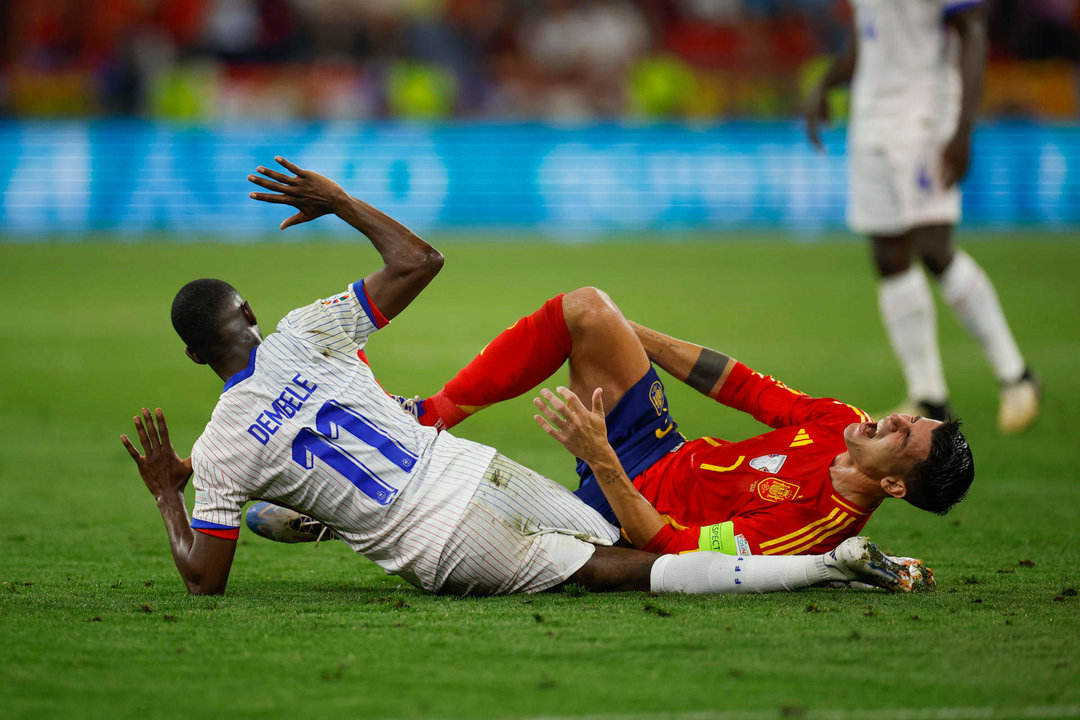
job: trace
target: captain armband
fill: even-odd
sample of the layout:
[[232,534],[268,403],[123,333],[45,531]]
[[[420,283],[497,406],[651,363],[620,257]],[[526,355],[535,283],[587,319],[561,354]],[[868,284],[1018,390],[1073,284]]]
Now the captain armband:
[[698,550],[718,552],[731,555],[751,555],[749,544],[744,535],[735,535],[733,522],[729,521],[723,523],[701,527]]

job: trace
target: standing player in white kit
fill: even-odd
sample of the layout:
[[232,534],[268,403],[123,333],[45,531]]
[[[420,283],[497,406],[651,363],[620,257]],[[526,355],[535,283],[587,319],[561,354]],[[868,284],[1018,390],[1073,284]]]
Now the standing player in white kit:
[[939,350],[933,299],[923,271],[912,259],[920,259],[940,284],[944,299],[964,326],[980,342],[1001,388],[999,426],[1003,433],[1020,432],[1037,417],[1040,387],[1017,348],[990,279],[972,258],[953,244],[952,232],[961,215],[958,183],[968,171],[972,132],[981,95],[987,43],[981,0],[850,0],[855,12],[854,38],[834,60],[820,84],[809,94],[804,109],[810,141],[821,150],[819,124],[828,118],[826,95],[832,87],[852,82],[852,111],[848,137],[849,169],[848,223],[855,232],[870,235],[879,277],[879,306],[888,335],[902,366],[909,394],[902,411],[941,420],[949,413],[948,394]]
[[[442,269],[443,256],[401,224],[345,192],[333,181],[277,158],[294,176],[260,167],[248,180],[273,192],[250,194],[255,200],[292,205],[299,211],[281,224],[282,229],[333,212],[369,238],[386,264],[339,294],[291,311],[264,340],[251,308],[230,285],[219,280],[196,280],[184,286],[174,300],[171,317],[192,361],[210,366],[225,382],[224,391],[189,460],[178,457],[171,444],[163,414],[145,409],[134,421],[144,455],[122,437],[164,519],[174,560],[191,594],[223,593],[234,555],[244,503],[257,497],[293,508],[324,523],[356,551],[419,587],[434,592],[484,595],[544,591],[571,581],[595,590],[640,590],[698,592],[759,592],[794,589],[831,581],[859,580],[897,591],[931,588],[933,580],[918,561],[888,559],[865,538],[851,538],[828,555],[737,557],[710,552],[662,556],[612,545],[619,531],[560,485],[498,454],[494,449],[416,423],[376,382],[362,351],[368,337],[405,308]],[[625,477],[610,444],[572,448],[592,463],[607,463],[612,486],[622,488],[621,503],[645,502]],[[569,436],[576,421],[591,415],[574,396],[558,408]],[[195,488],[193,519],[188,518],[182,491],[192,476]]]

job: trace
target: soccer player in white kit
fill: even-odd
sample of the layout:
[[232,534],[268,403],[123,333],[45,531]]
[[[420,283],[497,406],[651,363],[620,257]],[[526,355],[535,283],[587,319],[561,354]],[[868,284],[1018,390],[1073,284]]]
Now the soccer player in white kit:
[[848,134],[849,172],[848,224],[856,232],[870,236],[879,277],[879,307],[890,341],[901,363],[909,394],[902,410],[940,420],[948,414],[948,393],[939,350],[933,299],[923,270],[911,261],[918,256],[940,284],[943,297],[966,329],[980,342],[1001,386],[999,426],[1003,433],[1021,432],[1037,417],[1040,389],[1038,380],[1027,367],[1005,319],[991,281],[976,261],[953,244],[952,231],[960,217],[961,200],[958,184],[968,171],[972,132],[981,95],[987,43],[981,0],[851,0],[855,17],[854,38],[834,60],[820,84],[808,95],[804,110],[810,142],[822,150],[819,127],[828,117],[826,97],[830,88],[852,82],[851,118]]
[[[277,158],[292,176],[262,167],[248,179],[271,192],[250,194],[255,200],[291,205],[299,211],[281,224],[282,230],[332,212],[369,237],[386,265],[337,294],[291,311],[264,340],[252,309],[227,282],[207,279],[187,283],[174,300],[171,318],[191,361],[209,365],[226,384],[210,420],[187,460],[174,451],[162,411],[144,408],[134,422],[143,453],[122,437],[164,519],[175,564],[191,594],[223,593],[233,561],[243,505],[256,497],[295,509],[324,523],[357,552],[418,587],[433,592],[486,595],[545,591],[571,581],[595,590],[640,590],[697,592],[764,592],[854,579],[901,592],[933,587],[920,561],[889,559],[865,538],[852,538],[828,555],[737,557],[710,552],[661,556],[613,545],[619,531],[560,485],[498,454],[494,449],[416,423],[377,383],[362,353],[368,337],[404,309],[442,269],[442,255],[399,223],[345,192],[333,181]],[[607,441],[575,450],[612,480],[614,506],[632,509],[644,501],[629,481]],[[575,416],[603,424],[574,397],[558,403],[561,442],[571,448]],[[195,488],[194,511],[189,519],[182,492],[191,477]]]

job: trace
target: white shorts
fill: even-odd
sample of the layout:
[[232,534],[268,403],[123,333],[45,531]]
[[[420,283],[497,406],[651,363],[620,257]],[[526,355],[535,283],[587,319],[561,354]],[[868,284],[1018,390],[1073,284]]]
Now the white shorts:
[[444,549],[438,563],[434,590],[441,593],[487,595],[542,592],[564,582],[588,561],[597,545],[612,545],[619,537],[619,531],[565,488],[546,477],[500,455],[496,455]]
[[958,185],[946,189],[941,180],[941,154],[944,143],[928,140],[924,142],[898,143],[888,147],[880,146],[849,147],[849,187],[847,219],[850,228],[857,233],[871,235],[898,235],[916,227],[938,224],[956,225],[960,220],[961,196]]

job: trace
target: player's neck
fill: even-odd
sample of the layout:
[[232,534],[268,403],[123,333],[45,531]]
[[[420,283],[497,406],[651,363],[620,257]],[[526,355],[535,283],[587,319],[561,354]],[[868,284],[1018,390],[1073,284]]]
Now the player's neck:
[[260,344],[257,338],[250,341],[237,343],[223,359],[210,366],[223,381],[228,381],[232,376],[246,368],[250,360],[251,351]]
[[830,477],[834,491],[842,497],[860,507],[867,508],[875,508],[887,495],[882,488],[880,481],[875,480],[859,469],[851,455],[846,451],[836,457],[830,467]]

